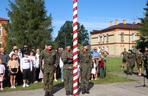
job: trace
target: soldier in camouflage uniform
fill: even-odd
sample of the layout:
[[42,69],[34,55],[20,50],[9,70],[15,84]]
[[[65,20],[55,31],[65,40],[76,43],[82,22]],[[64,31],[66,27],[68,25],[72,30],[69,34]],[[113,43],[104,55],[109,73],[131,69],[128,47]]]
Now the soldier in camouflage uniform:
[[[55,68],[56,64],[55,66],[56,58],[56,53],[53,49],[52,51],[52,45],[50,44],[48,45],[47,46],[41,53],[40,56],[40,62],[42,62],[42,60],[44,60],[44,64],[43,69],[44,75],[43,79],[44,77],[44,84],[45,96],[53,96],[52,90],[53,88],[53,77]],[[39,63],[41,64],[43,63]]]
[[86,94],[85,93],[89,94],[89,87],[88,89],[89,85],[89,81],[91,73],[92,65],[92,57],[89,51],[88,52],[88,47],[86,46],[85,45],[80,53],[80,59],[79,57],[80,61],[81,76],[81,82],[82,94]]
[[143,55],[144,59],[143,57],[144,62],[144,66],[146,73],[146,77],[148,80],[148,48],[145,48],[144,57]]
[[142,61],[143,57],[142,59],[142,52],[141,54],[140,49],[137,49],[136,56],[136,62],[138,70],[138,75],[141,76],[142,70],[142,65],[143,59]]
[[131,51],[133,50],[129,50],[129,52],[127,58],[127,74],[132,75],[133,71],[133,69],[135,66],[135,54]]
[[121,69],[125,69],[127,65],[127,61],[128,51],[127,53],[126,48],[124,48],[124,51],[120,54],[123,56],[122,61]]
[[67,45],[65,50],[62,54],[62,59],[64,63],[64,86],[66,91],[66,95],[68,96],[73,94],[72,93],[73,91],[72,92],[73,87],[72,89],[73,81],[73,53],[71,49],[71,46],[69,45]]

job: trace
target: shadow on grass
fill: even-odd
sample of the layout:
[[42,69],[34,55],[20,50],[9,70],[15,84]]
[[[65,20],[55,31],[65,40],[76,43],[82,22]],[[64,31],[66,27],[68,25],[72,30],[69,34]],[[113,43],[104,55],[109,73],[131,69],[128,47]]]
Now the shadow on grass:
[[[89,82],[88,90],[92,90],[91,89],[94,85],[94,83],[93,82]],[[78,94],[80,94],[82,90],[81,87],[80,89],[79,87]]]
[[53,94],[54,94],[59,91],[63,88],[64,88],[64,82],[60,82],[60,83],[55,84],[53,88]]

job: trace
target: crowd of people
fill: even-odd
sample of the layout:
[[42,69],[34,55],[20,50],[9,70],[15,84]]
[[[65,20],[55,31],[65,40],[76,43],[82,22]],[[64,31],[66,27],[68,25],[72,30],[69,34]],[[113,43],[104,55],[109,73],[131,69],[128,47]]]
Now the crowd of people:
[[[41,50],[37,48],[38,49],[31,49],[26,45],[25,44],[23,48],[20,48],[20,49],[16,46],[13,47],[11,52],[8,54],[5,53],[4,48],[0,48],[0,90],[3,90],[3,85],[6,86],[10,86],[10,88],[15,89],[17,84],[18,85],[22,85],[22,87],[29,87],[31,83],[43,82],[44,84],[45,96],[53,96],[52,89],[53,91],[53,81],[57,81],[59,78],[63,83],[64,81],[64,85],[66,92],[66,96],[72,95],[73,88],[72,87],[73,82],[72,78],[73,70],[73,54],[71,46],[69,45],[66,46],[65,49],[61,48],[57,48],[56,50],[53,49],[51,44],[45,44],[45,49]],[[97,80],[98,78],[103,79],[106,75],[106,67],[107,57],[109,54],[106,48],[99,48],[95,47],[95,48],[91,50],[88,46],[83,46],[82,48],[78,50],[78,57],[79,59],[77,68],[78,68],[79,81],[81,86],[82,92],[82,94],[89,94],[89,87],[88,89],[89,80]],[[140,49],[132,49],[127,52],[125,48],[121,54],[123,57],[122,63],[122,68],[126,74],[131,75],[133,74],[134,67],[137,66],[137,71],[139,76],[143,75],[142,74],[143,67],[146,72],[146,76],[148,79],[148,48],[145,48],[145,49],[144,53],[140,53]]]
[[[121,54],[123,57],[122,61],[122,65],[121,67],[127,75],[132,75],[133,73],[137,73],[138,76],[141,76],[143,74],[147,79],[148,77],[148,48],[146,47],[144,51],[145,52],[141,52],[141,49],[132,48],[131,50],[126,51],[126,49],[124,49],[124,50]],[[138,69],[137,70],[137,72],[134,72],[134,68]]]
[[[3,85],[6,86],[10,86],[12,88],[16,88],[16,84],[17,85],[23,84],[23,87],[28,87],[29,85],[29,84],[38,82],[38,81],[42,80],[43,76],[40,76],[39,78],[39,74],[41,74],[40,66],[39,61],[39,57],[40,51],[39,49],[33,50],[35,49],[29,50],[27,45],[24,45],[24,47],[20,49],[17,48],[17,46],[14,46],[11,52],[8,54],[5,53],[4,48],[0,48],[0,65],[1,63],[0,72],[0,78],[1,88],[0,90],[3,90]],[[3,83],[4,80],[4,85]]]
[[108,54],[109,55],[108,51],[103,48],[99,48],[95,47],[91,52],[92,59],[93,63],[93,66],[91,72],[91,80],[97,80],[98,77],[103,78],[105,77],[106,73],[106,66],[105,65]]
[[[6,54],[4,48],[0,48],[0,90],[3,90],[3,85],[6,86],[10,86],[10,88],[15,89],[17,84],[18,85],[22,85],[22,87],[28,87],[30,84],[40,82],[38,81],[44,82],[45,96],[53,96],[52,93],[53,80],[56,81],[59,79],[63,82],[64,82],[66,93],[66,95],[72,94],[72,79],[73,59],[73,55],[72,50],[70,45],[66,46],[66,48],[65,49],[61,48],[57,48],[57,50],[53,50],[51,43],[50,45],[46,45],[44,50],[36,49],[31,49],[26,45],[24,45],[24,47],[19,49],[17,46],[14,46],[9,54]],[[105,68],[105,64],[108,53],[104,48],[98,48],[100,49],[95,48],[92,50],[89,49],[88,46],[83,46],[83,48],[79,49],[79,53],[78,58],[79,56],[78,68],[79,72],[78,73],[82,87],[82,92],[83,94],[88,93],[89,93],[88,88],[87,88],[89,80],[95,80],[99,77],[100,78],[104,78],[106,73]]]

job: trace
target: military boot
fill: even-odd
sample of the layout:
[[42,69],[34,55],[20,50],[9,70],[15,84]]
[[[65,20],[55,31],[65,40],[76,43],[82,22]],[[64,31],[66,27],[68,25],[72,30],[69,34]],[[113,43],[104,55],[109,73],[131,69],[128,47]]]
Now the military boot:
[[45,95],[43,96],[49,96],[49,92],[47,91],[45,91]]
[[89,93],[89,88],[85,88],[85,93],[89,94],[90,92]]
[[71,92],[70,90],[70,95],[72,96],[73,94],[72,90]]
[[83,94],[87,93],[85,92],[85,88],[82,88],[82,94]]
[[66,95],[69,96],[70,95],[70,91],[66,91]]
[[48,96],[53,96],[52,92],[48,92]]

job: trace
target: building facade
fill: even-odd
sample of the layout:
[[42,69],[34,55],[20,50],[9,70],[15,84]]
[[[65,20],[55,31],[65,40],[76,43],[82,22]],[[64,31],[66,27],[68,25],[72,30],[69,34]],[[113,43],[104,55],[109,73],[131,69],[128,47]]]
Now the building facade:
[[4,47],[5,48],[6,47],[7,37],[7,32],[4,28],[3,26],[9,22],[9,20],[4,18],[1,18],[0,16],[0,47]]
[[136,42],[140,37],[139,35],[138,28],[141,26],[138,24],[132,24],[126,23],[125,19],[123,22],[124,23],[119,23],[118,25],[118,20],[116,20],[115,23],[115,25],[112,25],[112,22],[109,27],[102,30],[93,30],[91,33],[91,47],[93,48],[95,47],[100,48],[104,48],[108,51],[110,55],[117,56],[119,56],[124,49],[125,47],[127,50],[133,48],[131,47],[135,46]]

